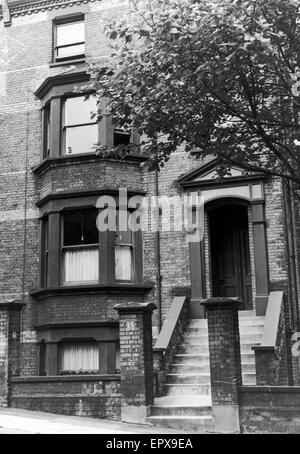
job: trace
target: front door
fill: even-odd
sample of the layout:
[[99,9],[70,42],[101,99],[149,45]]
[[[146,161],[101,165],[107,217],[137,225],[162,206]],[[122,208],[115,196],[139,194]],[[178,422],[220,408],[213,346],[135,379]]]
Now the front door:
[[209,218],[210,222],[211,263],[212,269],[212,291],[214,297],[240,297],[244,303],[245,307],[249,307],[252,302],[251,271],[250,260],[248,221],[247,207],[240,205],[227,204],[211,210]]

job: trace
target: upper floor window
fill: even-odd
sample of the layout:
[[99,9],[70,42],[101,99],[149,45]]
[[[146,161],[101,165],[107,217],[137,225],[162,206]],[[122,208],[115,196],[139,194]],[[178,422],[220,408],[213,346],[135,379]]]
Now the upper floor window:
[[131,133],[124,130],[120,128],[114,128],[113,137],[113,143],[114,147],[116,147],[122,145],[129,145],[131,142]]
[[65,99],[63,105],[63,121],[62,125],[63,135],[63,142],[62,147],[64,154],[76,154],[92,152],[95,145],[98,141],[98,137],[99,125],[95,120],[91,118],[91,113],[97,111],[96,101],[95,97],[91,96],[87,99],[83,96],[78,96],[76,97],[70,97]]
[[43,121],[43,157],[46,158],[49,156],[50,152],[50,117],[51,119],[50,112],[50,103],[47,103],[44,109],[43,110],[43,116],[44,114]]
[[54,61],[61,61],[74,59],[78,59],[84,57],[85,53],[85,30],[84,17],[81,15],[75,18],[69,18],[59,19],[54,22],[54,28],[55,26],[54,35],[55,40],[54,51]]
[[[110,148],[115,147],[123,148],[128,153],[139,149],[140,137],[137,132],[123,129],[113,123],[111,117],[106,114],[105,100],[100,100],[93,92],[86,92],[86,87],[82,85],[89,80],[89,76],[83,71],[60,75],[46,79],[40,88],[38,95],[43,103],[42,109],[43,127],[43,147],[42,158],[44,159],[61,156],[68,156],[81,154],[91,154],[96,152],[97,146]],[[96,114],[100,110],[102,114],[102,118],[98,122]]]

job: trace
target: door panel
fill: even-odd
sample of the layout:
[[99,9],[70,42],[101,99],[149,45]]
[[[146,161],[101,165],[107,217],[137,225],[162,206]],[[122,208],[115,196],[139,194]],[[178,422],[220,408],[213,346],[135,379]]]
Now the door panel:
[[247,207],[236,205],[229,205],[213,210],[210,214],[210,231],[211,253],[212,279],[212,284],[213,296],[220,297],[240,297],[246,305],[252,301],[251,271],[249,241],[248,224]]

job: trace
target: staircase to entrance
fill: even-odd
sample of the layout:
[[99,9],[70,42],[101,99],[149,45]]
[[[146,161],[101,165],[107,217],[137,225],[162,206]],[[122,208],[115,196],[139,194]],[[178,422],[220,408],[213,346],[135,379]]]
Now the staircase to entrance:
[[[147,419],[150,424],[159,426],[199,432],[209,432],[213,430],[214,422],[212,415],[208,333],[207,319],[189,319],[184,331],[181,342],[177,346],[170,366],[165,378],[164,391],[164,396],[156,398],[152,407],[152,415]],[[263,336],[264,322],[265,316],[256,316],[254,311],[239,311],[239,320],[240,341],[242,370],[242,379],[243,385],[256,385],[255,356],[251,346],[260,345]]]

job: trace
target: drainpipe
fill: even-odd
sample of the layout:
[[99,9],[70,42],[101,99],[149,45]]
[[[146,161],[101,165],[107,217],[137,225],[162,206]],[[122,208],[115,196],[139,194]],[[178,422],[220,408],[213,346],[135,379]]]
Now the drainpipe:
[[[155,239],[156,261],[156,277],[157,297],[158,319],[158,327],[160,333],[162,326],[162,295],[161,282],[162,278],[161,274],[160,247],[160,242],[159,219],[159,206],[157,213],[158,225],[155,234]],[[158,174],[159,176],[158,170],[155,170],[155,193],[156,199],[158,202],[159,192],[159,181]]]
[[[292,306],[289,305],[289,323],[288,330],[297,330],[295,325],[298,325],[298,301],[296,305],[296,309],[295,311],[294,297],[298,298],[297,297],[297,293],[296,286],[297,281],[295,281],[295,292],[294,290],[293,281],[295,277],[295,253],[293,241],[293,233],[292,235],[293,228],[291,212],[291,197],[290,188],[286,180],[283,180],[282,185],[285,203],[286,203],[285,216],[285,240],[286,244],[287,264],[288,284]],[[296,316],[297,321],[295,324],[295,316]]]
[[292,189],[290,185],[288,185],[288,200],[289,214],[291,229],[291,239],[292,253],[291,255],[293,268],[294,282],[295,287],[296,309],[296,328],[297,332],[300,328],[299,323],[299,285],[297,271],[296,249],[295,246],[295,214],[294,209],[295,209],[293,201],[293,194]]

